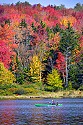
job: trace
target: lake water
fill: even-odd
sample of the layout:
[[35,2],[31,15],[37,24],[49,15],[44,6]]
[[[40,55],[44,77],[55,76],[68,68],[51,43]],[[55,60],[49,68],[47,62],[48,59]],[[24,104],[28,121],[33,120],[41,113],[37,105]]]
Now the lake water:
[[56,101],[63,104],[62,106],[58,107],[59,106],[53,107],[36,107],[35,104],[38,103],[46,103],[51,102],[52,99],[41,99],[33,100],[29,99],[31,100],[0,100],[0,125],[83,125],[83,99],[54,99],[55,103]]

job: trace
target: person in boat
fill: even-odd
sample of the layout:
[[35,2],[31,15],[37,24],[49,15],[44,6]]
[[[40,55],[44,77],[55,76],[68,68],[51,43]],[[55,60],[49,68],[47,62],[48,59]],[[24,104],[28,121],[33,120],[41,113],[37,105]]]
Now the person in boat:
[[56,106],[58,106],[58,102],[57,101]]
[[58,106],[58,102],[55,103],[53,99],[51,103],[49,101],[49,104]]
[[51,104],[54,105],[55,105],[55,103],[53,99]]
[[49,104],[54,105],[55,105],[55,103],[53,99],[50,103],[49,101]]
[[58,106],[58,102],[55,103],[53,99],[51,104],[54,105]]

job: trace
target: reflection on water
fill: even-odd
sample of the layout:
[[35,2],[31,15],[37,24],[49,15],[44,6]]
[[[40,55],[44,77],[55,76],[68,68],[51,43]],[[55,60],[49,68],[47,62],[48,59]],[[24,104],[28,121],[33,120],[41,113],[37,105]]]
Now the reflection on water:
[[41,100],[1,100],[0,103],[0,125],[83,125],[83,99],[55,99],[55,101],[59,101],[58,102],[63,104],[63,106],[59,107],[35,107],[34,103],[47,103],[51,101],[51,99],[45,99]]
[[[6,101],[1,101],[0,104],[0,125],[4,125],[6,122],[8,125],[12,125],[10,124],[13,123],[15,124],[15,117],[14,114],[15,116],[13,109],[12,111],[11,105],[15,105],[13,103],[15,102],[11,102],[11,101],[7,103],[7,101],[5,102]],[[2,102],[2,103],[1,104],[1,102]],[[6,104],[5,105],[5,103],[6,103]]]

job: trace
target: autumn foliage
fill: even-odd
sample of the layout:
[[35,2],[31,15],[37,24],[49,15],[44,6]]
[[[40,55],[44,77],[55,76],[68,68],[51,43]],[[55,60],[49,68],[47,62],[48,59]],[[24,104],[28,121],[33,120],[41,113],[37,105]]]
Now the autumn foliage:
[[0,84],[6,84],[4,85],[9,84],[11,84],[16,81],[14,75],[9,71],[8,70],[8,69],[4,67],[3,63],[0,62]]
[[3,62],[6,68],[10,68],[9,67],[11,60],[11,53],[10,49],[3,40],[0,40],[0,62]]
[[[0,5],[0,63],[2,68],[3,66],[3,70],[9,73],[10,71],[6,71],[9,70],[15,75],[16,79],[19,79],[20,75],[18,74],[22,73],[23,75],[23,81],[28,81],[30,77],[34,77],[32,78],[37,80],[35,81],[41,81],[42,83],[44,78],[47,83],[47,79],[50,75],[50,80],[51,82],[51,75],[53,75],[52,78],[53,80],[53,77],[58,77],[59,80],[62,79],[60,86],[61,87],[62,86],[62,82],[65,76],[65,52],[62,51],[61,48],[66,50],[67,47],[74,46],[70,52],[71,52],[71,64],[75,64],[76,63],[81,62],[82,58],[81,56],[83,51],[83,15],[82,11],[77,11],[73,9],[68,9],[62,8],[61,10],[57,10],[55,7],[51,6],[44,7],[39,4],[35,5],[31,6],[33,5],[22,3],[18,3],[20,4],[12,5]],[[75,42],[71,42],[69,41],[73,41],[73,40],[77,42],[75,46]],[[57,85],[53,85],[55,86],[59,86],[58,82]],[[77,59],[80,61],[75,62],[76,60]],[[73,38],[69,38],[73,35]],[[54,72],[56,76],[54,76],[53,72]],[[50,86],[52,84],[49,82]],[[55,79],[54,83],[57,80]],[[67,31],[66,33],[64,32]],[[26,68],[26,73],[25,71]]]

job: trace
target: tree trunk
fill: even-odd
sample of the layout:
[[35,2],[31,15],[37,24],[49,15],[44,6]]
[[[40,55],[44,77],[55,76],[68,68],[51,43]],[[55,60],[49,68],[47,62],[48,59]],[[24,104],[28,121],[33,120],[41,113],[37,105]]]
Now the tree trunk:
[[66,77],[65,86],[67,89],[68,85],[68,55],[66,53]]

